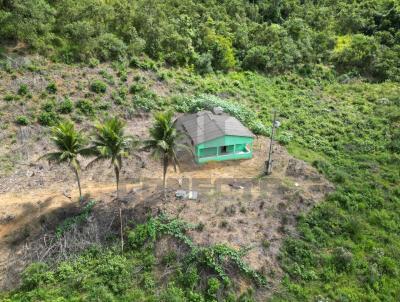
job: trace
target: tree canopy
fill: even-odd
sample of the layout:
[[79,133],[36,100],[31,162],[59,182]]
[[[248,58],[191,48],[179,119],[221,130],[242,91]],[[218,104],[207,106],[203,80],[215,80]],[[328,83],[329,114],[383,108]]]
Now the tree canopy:
[[0,5],[0,40],[24,41],[32,50],[49,56],[55,60],[67,62],[88,61],[91,57],[103,60],[116,60],[146,55],[157,61],[176,66],[193,65],[200,73],[220,70],[224,71],[241,68],[269,73],[279,73],[317,64],[329,65],[339,72],[357,74],[377,80],[399,80],[400,68],[400,5],[396,0],[339,1],[225,0],[218,1],[210,0],[195,1],[191,0],[113,0],[109,1],[91,0],[61,0],[57,1],[35,0],[1,0]]

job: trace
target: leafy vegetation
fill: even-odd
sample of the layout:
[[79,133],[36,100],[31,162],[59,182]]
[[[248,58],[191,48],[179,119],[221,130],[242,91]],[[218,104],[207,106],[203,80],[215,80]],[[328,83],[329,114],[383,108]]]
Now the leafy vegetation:
[[57,239],[61,238],[64,233],[69,231],[73,226],[81,224],[86,221],[89,217],[92,211],[92,210],[96,203],[94,200],[90,200],[84,207],[81,211],[80,213],[75,216],[70,217],[66,219],[57,227],[55,233]]
[[214,71],[225,71],[241,68],[269,73],[278,73],[291,70],[310,69],[317,64],[334,65],[335,70],[341,73],[355,73],[381,80],[390,79],[399,81],[400,47],[399,29],[400,7],[398,1],[390,0],[346,1],[244,1],[240,0],[218,1],[205,0],[201,2],[192,0],[176,1],[117,0],[104,2],[63,0],[54,2],[43,0],[17,1],[4,2],[0,10],[0,40],[16,40],[25,42],[30,48],[57,61],[70,62],[85,61],[92,67],[97,66],[99,61],[131,59],[131,66],[155,70],[157,64],[150,60],[143,64],[135,60],[137,56],[146,55],[152,59],[169,65],[180,66],[194,65],[196,70],[202,74]]
[[[76,258],[62,262],[53,268],[43,263],[34,263],[23,272],[21,289],[5,297],[4,301],[11,302],[20,301],[27,297],[31,301],[54,301],[65,299],[72,301],[78,300],[95,301],[161,301],[213,301],[218,298],[228,302],[243,301],[254,301],[251,297],[251,293],[244,293],[240,298],[235,298],[232,282],[225,271],[226,266],[235,265],[237,269],[260,286],[264,286],[266,282],[264,278],[247,266],[241,259],[245,252],[232,249],[224,245],[213,246],[206,248],[196,246],[186,232],[194,227],[178,219],[170,219],[165,216],[161,215],[131,229],[127,230],[128,247],[122,255],[116,246],[101,249],[94,247]],[[170,236],[190,249],[179,256],[184,258],[178,262],[175,256],[171,258],[171,253],[167,255],[170,260],[163,263],[157,263],[155,256],[155,246],[158,239]],[[93,203],[89,203],[82,212],[72,220],[67,220],[56,232],[65,232],[72,223],[80,223],[90,212]],[[159,279],[154,273],[163,266],[172,269],[166,281]]]

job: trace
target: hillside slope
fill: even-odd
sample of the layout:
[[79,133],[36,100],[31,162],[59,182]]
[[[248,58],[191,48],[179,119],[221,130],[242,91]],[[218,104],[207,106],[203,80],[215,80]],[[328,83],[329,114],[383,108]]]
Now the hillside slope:
[[[184,111],[190,108],[194,96],[205,93],[218,96],[224,106],[254,113],[261,123],[261,131],[267,131],[272,115],[272,108],[276,109],[282,125],[278,133],[278,140],[287,146],[290,153],[310,163],[336,185],[336,191],[307,215],[298,217],[298,231],[282,246],[280,260],[285,275],[280,289],[272,300],[276,301],[321,299],[361,301],[370,300],[395,301],[400,294],[399,279],[400,248],[399,244],[400,118],[400,85],[391,81],[373,85],[358,77],[340,82],[321,66],[318,74],[306,77],[291,73],[279,76],[264,76],[250,72],[234,72],[199,76],[186,69],[171,69],[143,64],[141,68],[131,67],[124,63],[104,64],[92,67],[51,63],[42,57],[16,56],[11,69],[1,70],[0,86],[1,124],[0,168],[2,180],[0,189],[3,193],[13,188],[13,177],[27,177],[12,174],[27,160],[33,160],[42,150],[41,140],[47,140],[48,127],[60,120],[72,118],[82,129],[88,129],[94,121],[110,115],[118,115],[128,120],[144,116],[145,112],[170,109]],[[28,140],[29,134],[34,128],[38,142]],[[201,96],[209,102],[216,102],[215,96]],[[22,289],[17,295],[16,301],[28,294]],[[37,293],[44,289],[40,283],[35,285]]]

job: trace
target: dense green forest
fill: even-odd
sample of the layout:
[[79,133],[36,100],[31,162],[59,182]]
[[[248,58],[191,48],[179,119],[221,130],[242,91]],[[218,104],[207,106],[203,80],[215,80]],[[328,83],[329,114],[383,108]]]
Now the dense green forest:
[[157,61],[176,66],[192,66],[202,73],[218,70],[226,71],[233,69],[257,70],[267,73],[277,73],[293,70],[306,74],[312,72],[314,64],[327,64],[340,73],[360,74],[378,80],[399,80],[400,68],[400,4],[394,0],[341,1],[251,0],[205,0],[201,1],[185,0],[112,0],[108,1],[94,0],[59,0],[55,1],[37,0],[0,0],[0,39],[24,41],[30,48],[55,60],[66,62],[87,61],[91,59],[110,60],[128,58],[145,54]]
[[[11,124],[51,126],[64,119],[71,119],[77,123],[105,116],[110,112],[122,116],[131,110],[152,112],[169,110],[186,113],[193,107],[203,109],[210,105],[218,105],[237,116],[256,133],[267,135],[274,107],[282,124],[276,139],[292,154],[314,166],[335,185],[336,190],[310,212],[298,217],[298,234],[287,238],[280,252],[280,261],[285,277],[269,301],[399,301],[400,290],[400,85],[400,2],[393,0],[340,1],[226,0],[0,0],[0,54],[6,54],[11,45],[21,42],[20,54],[38,53],[61,66],[87,66],[105,68],[87,90],[87,99],[73,100],[61,95],[62,103],[50,98],[58,93],[56,84],[52,81],[41,95],[32,95],[24,85],[0,98],[7,108],[25,107],[27,113],[13,120],[5,113],[2,128],[5,132]],[[125,253],[120,253],[118,240],[106,247],[96,247],[72,259],[55,265],[34,264],[23,273],[21,287],[10,293],[0,294],[0,300],[9,301],[132,301],[196,302],[209,301],[245,302],[254,301],[252,290],[240,296],[234,293],[234,280],[226,276],[221,263],[228,258],[254,282],[254,289],[265,286],[273,276],[261,276],[242,263],[237,252],[225,246],[195,247],[186,234],[186,229],[199,227],[161,217],[128,229]],[[191,248],[188,259],[161,289],[157,281],[157,265],[176,265],[182,261],[172,254],[164,259],[155,259],[154,242],[164,235],[174,236]],[[15,68],[5,59],[0,61],[1,72],[15,78],[49,68],[39,60],[26,67]],[[171,95],[162,98],[151,91],[152,81],[159,81],[170,88]],[[138,80],[128,88],[125,80],[130,71]],[[141,77],[142,72],[151,72],[155,79]],[[101,98],[105,91],[113,91],[110,99]],[[212,271],[211,277],[199,273],[205,268]],[[108,70],[99,62],[112,62]],[[134,272],[141,267],[140,275]]]

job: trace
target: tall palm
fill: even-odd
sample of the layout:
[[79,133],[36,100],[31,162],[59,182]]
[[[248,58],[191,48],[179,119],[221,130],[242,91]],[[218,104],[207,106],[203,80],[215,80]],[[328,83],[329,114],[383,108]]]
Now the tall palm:
[[150,130],[150,139],[145,141],[144,142],[144,149],[150,150],[153,157],[161,160],[163,165],[163,186],[164,196],[165,198],[166,186],[166,178],[168,166],[171,164],[174,166],[175,172],[177,166],[179,163],[177,155],[177,151],[180,149],[188,149],[187,146],[178,143],[179,139],[181,135],[177,130],[174,125],[172,112],[168,112],[162,113],[163,112],[154,114],[155,120],[153,126]]
[[56,126],[52,127],[52,135],[51,139],[55,145],[57,149],[57,151],[45,154],[38,159],[46,158],[50,162],[54,162],[59,164],[63,163],[67,163],[68,165],[73,171],[75,175],[79,190],[80,200],[82,197],[82,193],[80,179],[80,175],[81,167],[80,162],[78,156],[84,154],[85,141],[84,137],[80,131],[76,130],[74,124],[68,120],[64,122],[60,123]]
[[110,160],[111,165],[114,169],[116,179],[117,199],[118,197],[120,176],[120,172],[122,168],[122,159],[127,156],[136,144],[138,142],[131,136],[124,135],[125,122],[116,117],[107,120],[103,123],[97,123],[95,126],[96,132],[92,142],[92,146],[88,148],[88,153],[94,155],[95,159],[88,164],[87,168],[94,164],[96,162],[102,160]]

